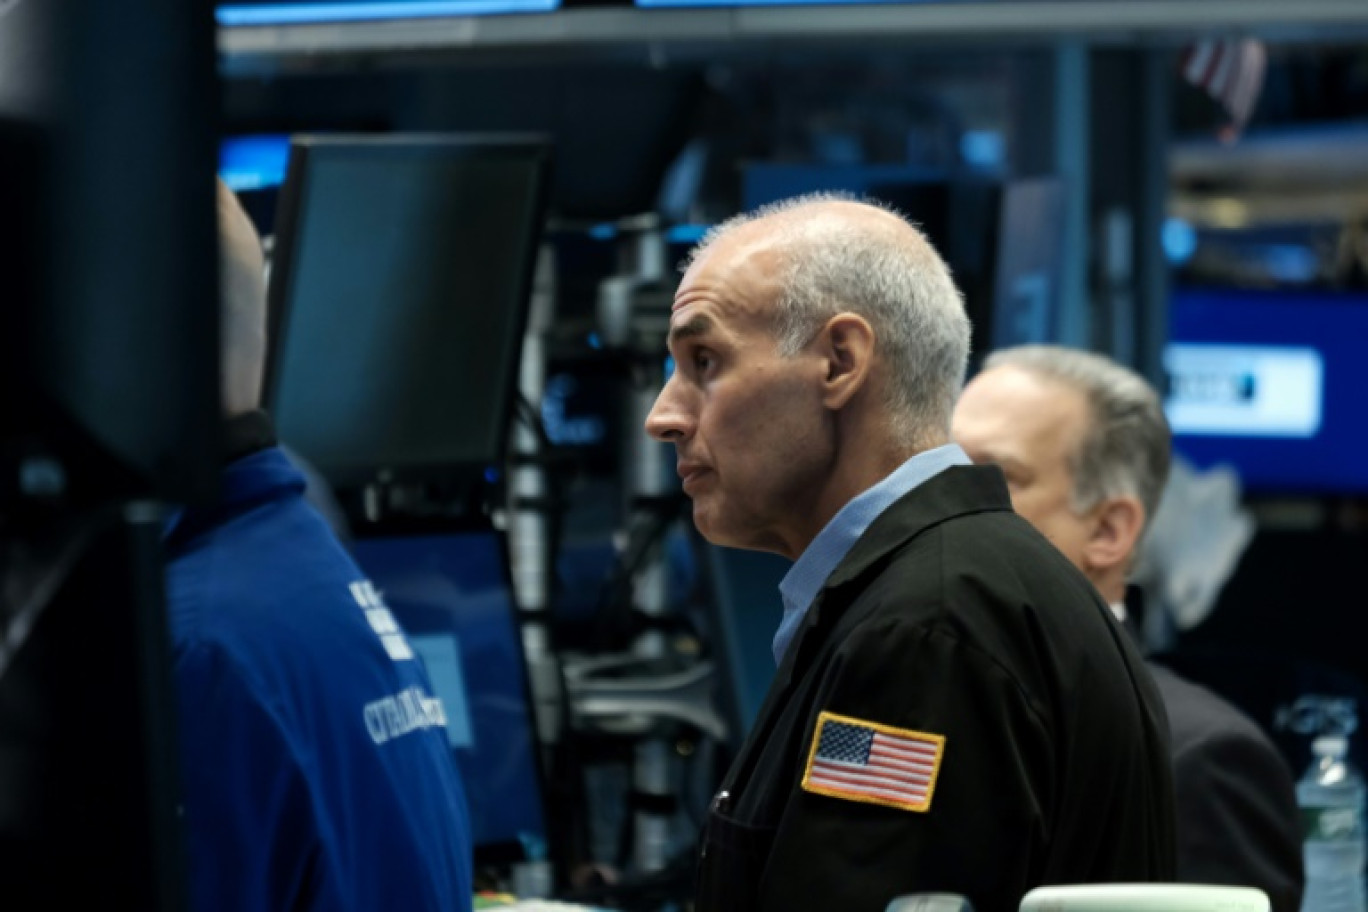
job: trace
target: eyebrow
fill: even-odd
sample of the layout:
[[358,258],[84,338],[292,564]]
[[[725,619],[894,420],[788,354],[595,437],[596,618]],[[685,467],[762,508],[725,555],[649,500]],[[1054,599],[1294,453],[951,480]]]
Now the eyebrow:
[[668,346],[673,347],[677,343],[683,340],[703,336],[713,329],[712,319],[703,315],[699,315],[692,318],[683,324],[670,329],[668,340]]

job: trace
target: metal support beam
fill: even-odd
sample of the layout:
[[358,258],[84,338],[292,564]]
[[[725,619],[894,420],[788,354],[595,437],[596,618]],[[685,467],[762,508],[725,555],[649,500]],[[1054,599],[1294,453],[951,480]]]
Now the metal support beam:
[[1162,243],[1163,226],[1167,217],[1170,183],[1168,163],[1172,120],[1171,110],[1173,61],[1171,55],[1161,50],[1142,51],[1140,92],[1140,120],[1143,138],[1140,148],[1140,175],[1136,245],[1137,277],[1137,349],[1134,365],[1161,390],[1165,389],[1162,355],[1167,339],[1171,272]]
[[1162,245],[1162,229],[1166,217],[1169,190],[1168,157],[1173,60],[1169,52],[1161,49],[1108,49],[1093,53],[1091,156],[1093,164],[1090,217],[1099,253],[1094,264],[1094,328],[1089,345],[1135,368],[1158,385],[1163,379],[1162,350],[1167,338],[1169,271]]
[[1062,254],[1060,263],[1057,334],[1059,343],[1079,347],[1088,346],[1092,330],[1088,275],[1091,245],[1089,229],[1090,189],[1089,104],[1090,64],[1088,48],[1081,40],[1061,42],[1054,52],[1054,77],[1053,172],[1062,184],[1064,219]]
[[1014,341],[1056,341],[1067,345],[1087,346],[1092,329],[1088,293],[1090,178],[1090,56],[1085,43],[1071,40],[1054,43],[1048,50],[1026,52],[1018,58],[1011,135],[1011,165],[1013,178],[1049,177],[1059,182],[1062,197],[1060,259],[1055,283],[1048,290],[1053,318],[1041,337]]

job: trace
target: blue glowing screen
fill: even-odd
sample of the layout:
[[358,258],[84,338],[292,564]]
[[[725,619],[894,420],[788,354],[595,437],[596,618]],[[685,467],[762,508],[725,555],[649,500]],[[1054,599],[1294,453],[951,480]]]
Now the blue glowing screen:
[[1171,299],[1169,343],[1164,351],[1168,382],[1166,410],[1173,429],[1176,450],[1201,467],[1223,462],[1234,466],[1250,490],[1335,493],[1368,491],[1368,416],[1368,377],[1363,356],[1368,347],[1368,296],[1306,291],[1258,291],[1219,289],[1179,289]]
[[475,843],[480,847],[503,843],[544,844],[545,836],[535,730],[526,682],[524,654],[499,540],[494,533],[364,539],[354,543],[355,557],[380,592],[426,666],[436,695],[442,700],[448,719],[448,737],[463,777]]

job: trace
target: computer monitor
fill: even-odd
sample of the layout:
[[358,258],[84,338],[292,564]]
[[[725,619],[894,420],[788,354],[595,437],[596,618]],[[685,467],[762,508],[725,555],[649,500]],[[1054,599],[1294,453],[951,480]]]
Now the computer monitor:
[[502,536],[492,531],[455,534],[362,539],[355,543],[355,556],[406,632],[414,651],[425,663],[435,691],[446,710],[448,739],[464,780],[478,862],[494,864],[524,859],[546,841],[538,749],[519,625],[513,603]]
[[216,102],[214,32],[209,10],[196,3],[87,0],[0,3],[0,464],[0,893],[5,908],[185,909],[173,696],[161,588],[160,519],[153,501],[208,499],[219,473],[218,288],[213,149]]
[[1181,288],[1174,291],[1170,306],[1170,337],[1163,356],[1169,383],[1165,408],[1173,430],[1175,450],[1200,467],[1223,463],[1235,467],[1247,491],[1278,494],[1368,494],[1368,462],[1361,457],[1368,445],[1368,425],[1363,421],[1362,392],[1366,387],[1361,340],[1368,339],[1368,295],[1297,290],[1271,291]]
[[63,468],[69,495],[92,500],[113,493],[181,500],[209,495],[217,476],[219,414],[213,156],[213,62],[200,59],[204,36],[213,34],[208,17],[147,11],[161,26],[152,34],[133,34],[138,17],[114,15],[90,0],[62,4],[0,3],[0,268],[0,427],[6,439],[28,443],[0,447],[0,506],[14,493],[14,454],[42,449]]
[[289,134],[247,134],[225,137],[219,142],[219,177],[237,194],[279,188],[284,182],[288,168],[291,144]]
[[234,193],[267,245],[273,242],[280,191],[285,179],[290,151],[290,136],[286,134],[249,134],[227,136],[220,139],[218,175]]
[[383,477],[398,479],[482,473],[502,466],[539,237],[550,154],[547,144],[536,138],[391,135],[295,138],[280,203],[269,291],[271,322],[266,398],[282,440],[296,449],[337,487],[357,486]]

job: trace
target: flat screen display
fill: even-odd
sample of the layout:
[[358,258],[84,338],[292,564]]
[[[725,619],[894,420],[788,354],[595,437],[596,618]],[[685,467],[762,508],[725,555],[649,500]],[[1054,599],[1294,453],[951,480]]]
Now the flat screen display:
[[502,462],[541,225],[549,151],[543,142],[442,137],[393,136],[296,138],[280,203],[270,284],[271,350],[267,374],[267,400],[280,436],[336,485],[360,484],[385,476],[401,478],[498,469]]
[[524,654],[499,537],[491,533],[364,539],[354,543],[355,556],[407,634],[411,647],[423,662],[447,716],[447,737],[463,777],[477,854],[516,857],[530,844],[546,841],[535,726],[527,687]]
[[1174,432],[1175,449],[1200,467],[1224,462],[1234,467],[1249,490],[1292,493],[1368,493],[1368,416],[1363,407],[1368,394],[1368,364],[1363,356],[1368,339],[1368,296],[1306,291],[1268,291],[1180,289],[1173,294],[1170,315],[1170,339],[1163,356],[1169,383],[1165,407]]
[[277,188],[285,181],[290,153],[290,140],[287,134],[259,134],[229,137],[220,142],[218,173],[230,189],[238,193]]

